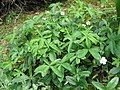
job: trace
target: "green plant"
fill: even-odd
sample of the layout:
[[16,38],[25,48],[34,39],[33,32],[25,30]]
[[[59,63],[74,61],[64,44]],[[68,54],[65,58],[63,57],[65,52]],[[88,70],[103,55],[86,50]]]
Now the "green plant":
[[111,82],[110,80],[106,86],[105,86],[98,82],[94,81],[92,83],[97,89],[102,90],[117,90],[115,88],[117,85],[119,81],[119,78],[117,77],[113,77],[115,78],[111,79]]
[[120,1],[118,0],[116,0],[116,8],[117,14],[118,22],[120,22]]
[[[99,9],[94,9],[91,5],[87,5],[83,2],[79,0],[75,0],[75,5],[71,5],[68,10],[64,10],[61,3],[51,4],[50,7],[50,11],[47,11],[39,16],[35,16],[24,22],[19,28],[15,28],[14,32],[8,37],[5,38],[9,40],[8,48],[10,49],[8,54],[8,58],[4,61],[4,60],[0,62],[0,70],[4,73],[0,76],[6,78],[0,81],[0,88],[2,89],[4,88],[10,90],[36,90],[40,89],[51,90],[55,89],[56,90],[64,90],[68,89],[68,90],[72,89],[79,90],[89,90],[90,82],[97,78],[101,81],[112,76],[105,76],[105,73],[109,74],[108,71],[115,66],[112,66],[112,64],[118,66],[115,62],[119,58],[120,54],[119,55],[120,48],[119,50],[120,37],[111,25],[111,22],[107,22],[110,20],[103,19],[104,11],[100,11]],[[106,62],[103,67],[100,62],[101,57],[106,57],[107,64]],[[3,82],[7,80],[7,84]],[[117,58],[114,60],[111,58]],[[112,79],[111,83],[115,79]],[[116,73],[115,75],[120,75]],[[118,77],[117,80],[118,83]]]
[[120,34],[120,1],[118,0],[116,0],[116,5],[117,17],[119,27],[118,30],[118,34]]
[[109,1],[107,0],[99,0],[102,2],[100,3],[105,3]]

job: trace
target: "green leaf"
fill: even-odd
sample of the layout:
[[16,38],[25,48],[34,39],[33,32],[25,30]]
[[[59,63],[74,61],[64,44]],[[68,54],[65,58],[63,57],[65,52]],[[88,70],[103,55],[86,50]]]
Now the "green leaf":
[[108,81],[107,88],[109,90],[113,90],[117,85],[119,81],[119,78],[118,77],[114,77],[109,83]]
[[49,44],[51,48],[52,48],[58,52],[62,52],[61,51],[55,44],[51,42],[50,44]]
[[[63,66],[61,65],[59,65],[58,68],[58,70],[62,72],[62,73],[64,76],[64,70],[65,70]],[[65,77],[62,77],[63,78]],[[61,77],[60,77],[60,78],[61,78]]]
[[90,49],[89,50],[90,54],[92,54],[92,55],[95,59],[100,60],[101,57],[99,53],[99,49],[97,48],[92,48]]
[[51,66],[55,65],[56,63],[57,65],[58,60],[55,60],[51,62],[50,65]]
[[91,40],[94,44],[97,44],[98,40],[92,36],[94,35],[92,34],[91,33],[88,37],[90,41]]
[[39,73],[41,73],[43,77],[48,73],[49,67],[50,66],[44,65],[40,65],[40,66],[36,68],[34,72],[35,72],[35,75]]
[[66,76],[67,81],[72,85],[76,85],[76,81],[75,78],[74,78],[70,76]]
[[3,69],[6,69],[11,70],[12,68],[13,62],[7,61],[8,62],[3,62]]
[[74,57],[71,57],[70,62],[74,61],[76,58],[76,56],[72,56]]
[[68,63],[62,63],[62,65],[63,67],[71,72],[72,72],[72,66]]
[[55,53],[51,53],[53,52],[49,53],[49,59],[52,61],[56,60],[56,56]]
[[83,42],[86,38],[85,36],[81,38],[79,42],[79,43]]
[[80,59],[78,58],[76,58],[75,62],[76,60],[76,64],[79,64],[80,63]]
[[71,40],[68,47],[68,53],[70,53],[72,46],[73,42]]
[[35,23],[39,23],[40,21],[41,16],[34,16],[33,19]]
[[44,44],[44,39],[42,38],[40,39],[39,48],[43,48]]
[[115,45],[113,41],[110,41],[109,43],[109,47],[112,54],[114,54],[114,45]]
[[84,58],[87,53],[88,53],[88,49],[81,49],[83,50],[79,50],[76,52],[76,56],[79,58]]
[[87,47],[90,48],[91,46],[91,42],[87,37],[85,42]]
[[89,6],[90,7],[86,7],[86,9],[89,13],[91,17],[94,17],[94,9]]
[[63,57],[62,62],[63,63],[70,60],[74,55],[74,53],[69,53],[67,54]]
[[59,77],[58,79],[61,84],[63,83],[61,82],[65,79],[63,77]]
[[116,67],[120,67],[120,58],[113,58],[114,62],[113,60],[112,65],[116,65]]
[[23,76],[16,77],[12,80],[12,84],[13,83],[23,82],[30,79],[29,78],[27,75],[21,75]]
[[116,56],[120,58],[120,44],[116,44],[116,48],[115,46],[114,51],[116,55]]
[[32,86],[33,86],[33,90],[38,90],[38,86],[33,83]]
[[64,77],[64,74],[56,67],[55,66],[51,66],[52,71],[58,76],[62,78]]
[[3,70],[1,68],[0,70],[0,78],[2,78],[3,74]]
[[81,77],[82,76],[89,77],[89,75],[92,73],[89,71],[84,71],[80,72]]
[[107,0],[100,0],[102,4],[104,4],[109,1]]
[[111,74],[116,74],[120,72],[120,67],[114,67],[108,72]]
[[92,81],[92,83],[97,89],[101,90],[105,90],[105,88],[101,83],[94,81]]

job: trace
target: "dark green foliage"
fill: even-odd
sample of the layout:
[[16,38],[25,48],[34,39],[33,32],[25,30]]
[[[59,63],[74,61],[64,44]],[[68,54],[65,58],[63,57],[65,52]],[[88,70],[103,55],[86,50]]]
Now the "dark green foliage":
[[118,21],[120,24],[120,0],[116,0],[116,7],[117,13]]

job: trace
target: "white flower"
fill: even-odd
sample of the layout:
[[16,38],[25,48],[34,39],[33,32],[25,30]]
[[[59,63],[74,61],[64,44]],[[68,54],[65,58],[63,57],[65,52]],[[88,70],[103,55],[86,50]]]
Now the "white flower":
[[91,24],[89,20],[88,22],[87,20],[86,25],[90,25]]
[[34,13],[37,15],[40,13],[38,12]]
[[86,25],[84,24],[81,25],[84,27],[86,27]]
[[36,26],[40,28],[42,26],[43,25],[38,25]]
[[102,57],[100,61],[101,64],[105,65],[107,61],[108,60],[104,57]]
[[48,11],[46,11],[46,13],[51,13]]
[[104,6],[105,5],[101,5],[102,9]]
[[65,14],[65,12],[62,11],[61,14],[63,17]]
[[43,17],[42,19],[45,20],[47,19]]

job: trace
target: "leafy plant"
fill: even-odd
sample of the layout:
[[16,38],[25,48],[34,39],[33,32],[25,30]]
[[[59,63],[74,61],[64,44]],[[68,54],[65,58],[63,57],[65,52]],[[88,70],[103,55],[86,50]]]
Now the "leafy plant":
[[116,0],[116,8],[117,12],[118,22],[120,22],[120,10],[119,12],[120,8],[120,1],[118,0]]
[[92,83],[97,89],[102,90],[115,90],[115,88],[117,85],[119,81],[119,78],[117,77],[112,78],[114,79],[110,79],[112,80],[108,82],[107,86],[105,86],[98,82],[94,81]]
[[[119,59],[120,53],[119,55],[120,50],[119,48],[120,40],[119,36],[112,26],[108,19],[102,19],[106,12],[96,9],[91,6],[86,4],[82,1],[76,0],[74,4],[66,10],[62,8],[62,3],[50,4],[50,10],[38,16],[35,16],[25,21],[19,28],[15,28],[14,32],[7,38],[9,42],[8,46],[9,50],[7,59],[0,62],[0,69],[2,73],[1,78],[6,78],[0,81],[0,88],[4,88],[10,90],[34,90],[43,89],[47,90],[51,89],[60,90],[72,89],[81,90],[89,90],[90,83],[93,79],[97,79],[101,81],[105,78],[109,78],[111,76],[106,76],[110,73],[119,75],[118,72],[113,72],[112,68],[116,66],[119,70]],[[93,85],[99,89],[103,90],[103,88],[111,89],[115,88],[118,83],[119,79],[120,78],[116,77],[110,81],[107,86],[101,84],[93,81]],[[101,57],[106,57],[107,64],[103,66],[100,63]],[[110,87],[114,81],[114,87]],[[7,83],[3,82],[7,81]],[[104,74],[107,73],[107,75]]]

